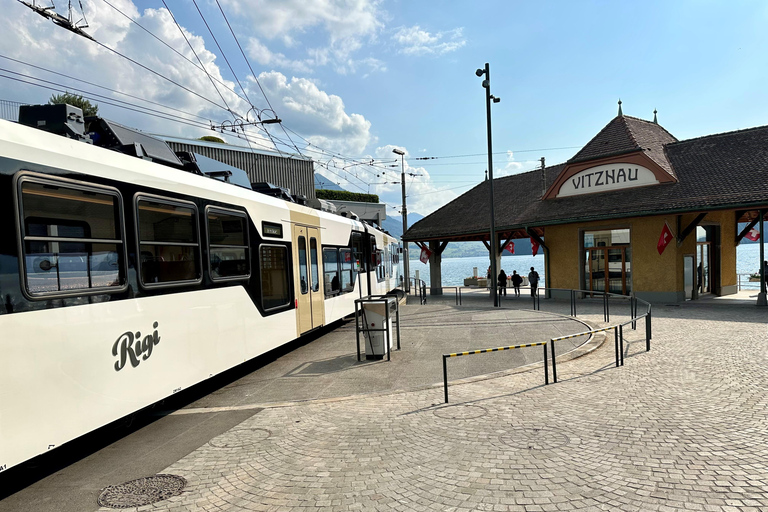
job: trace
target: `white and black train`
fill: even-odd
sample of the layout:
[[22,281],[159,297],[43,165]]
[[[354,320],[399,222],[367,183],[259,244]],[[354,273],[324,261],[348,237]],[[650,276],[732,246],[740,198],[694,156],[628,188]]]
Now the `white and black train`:
[[[161,165],[164,151],[177,158],[166,145],[149,142],[123,144],[123,128],[100,119],[91,122],[97,144],[79,142],[78,126],[68,137],[0,119],[0,211],[3,219],[0,243],[0,472],[242,363],[354,312],[354,301],[361,295],[388,293],[399,285],[400,242],[372,226],[214,179],[200,172],[193,158],[179,158],[177,166]],[[65,124],[82,123],[77,110],[67,106]]]

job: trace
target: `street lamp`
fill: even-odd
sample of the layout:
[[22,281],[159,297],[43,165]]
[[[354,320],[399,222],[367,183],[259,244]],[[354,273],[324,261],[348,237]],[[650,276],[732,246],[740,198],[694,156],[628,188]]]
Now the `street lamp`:
[[498,103],[501,99],[490,94],[490,79],[489,64],[486,63],[484,69],[476,69],[476,76],[480,77],[485,76],[482,85],[486,92],[487,128],[489,186],[490,200],[490,236],[491,284],[493,301],[495,308],[501,304],[497,295],[496,281],[497,277],[496,258],[496,253],[498,249],[495,230],[494,199],[493,176],[492,149],[491,116],[491,101]]
[[[401,157],[401,179],[402,201],[402,211],[403,233],[404,235],[407,230],[407,218],[406,195],[404,164],[404,156],[405,152],[397,148],[392,151]],[[407,295],[410,291],[409,264],[409,258],[408,243],[404,242],[403,252],[404,258],[405,291]]]

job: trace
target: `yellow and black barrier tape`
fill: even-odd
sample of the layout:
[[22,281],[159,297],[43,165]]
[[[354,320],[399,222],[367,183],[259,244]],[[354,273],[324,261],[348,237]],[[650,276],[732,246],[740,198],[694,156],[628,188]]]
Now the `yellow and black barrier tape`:
[[607,327],[605,328],[592,330],[580,333],[564,336],[559,337],[551,339],[551,341],[558,341],[582,336],[590,334],[602,332],[612,330],[616,328],[616,325],[611,327]]
[[519,345],[485,349],[481,349],[462,352],[446,354],[445,353],[444,357],[456,357],[474,354],[488,353],[493,352],[514,349],[530,347],[546,345],[548,342],[538,342],[540,343],[535,343]]

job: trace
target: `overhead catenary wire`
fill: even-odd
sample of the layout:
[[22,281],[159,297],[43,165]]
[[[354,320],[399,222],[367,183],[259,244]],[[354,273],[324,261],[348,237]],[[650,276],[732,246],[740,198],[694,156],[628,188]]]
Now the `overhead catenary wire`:
[[[207,128],[207,126],[202,124],[203,123],[185,121],[175,118],[166,117],[162,115],[148,112],[131,107],[104,100],[99,100],[101,103],[120,108],[163,119],[199,128]],[[64,93],[69,91],[65,88],[57,88],[47,85],[40,84],[26,80],[6,75],[0,74],[0,78],[4,78],[57,92]],[[94,99],[90,98],[83,96],[87,99]]]
[[[103,2],[151,36],[179,56],[200,70],[205,71],[199,65],[180,52],[165,41],[146,28],[138,22],[126,14],[107,0],[102,0]],[[234,89],[224,82],[214,77],[214,78],[222,87],[226,88],[231,92],[239,96],[242,100],[250,102],[238,94]]]
[[[221,5],[218,0],[215,1],[239,49],[247,65],[267,104],[272,112],[275,112],[266,94],[241,45]],[[279,124],[289,141],[293,142],[282,123]],[[293,146],[300,155],[301,151],[294,143]],[[269,133],[267,129],[263,128],[265,132]]]

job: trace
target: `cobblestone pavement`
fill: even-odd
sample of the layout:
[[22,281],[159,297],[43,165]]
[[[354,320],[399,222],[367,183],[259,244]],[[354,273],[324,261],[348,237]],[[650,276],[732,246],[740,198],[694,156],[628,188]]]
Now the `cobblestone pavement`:
[[[183,476],[189,484],[181,495],[140,509],[177,511],[430,510],[556,511],[565,510],[677,511],[768,511],[768,424],[766,420],[767,350],[766,311],[752,306],[683,305],[679,307],[655,307],[652,351],[645,352],[643,323],[629,333],[625,366],[615,369],[612,339],[587,356],[558,364],[559,383],[543,386],[541,369],[451,386],[451,404],[443,404],[442,388],[379,395],[314,401],[264,409],[167,468],[163,473]],[[592,322],[602,321],[602,316],[590,315]]]

